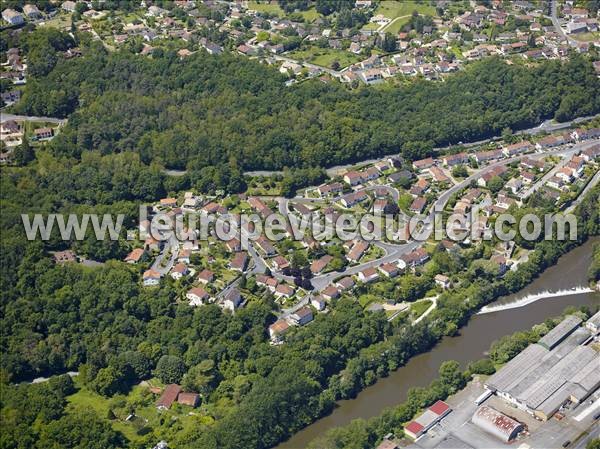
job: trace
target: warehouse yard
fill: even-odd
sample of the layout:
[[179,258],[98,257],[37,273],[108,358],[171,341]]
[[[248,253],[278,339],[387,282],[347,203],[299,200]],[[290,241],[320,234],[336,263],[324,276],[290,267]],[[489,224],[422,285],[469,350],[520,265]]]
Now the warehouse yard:
[[452,411],[418,438],[410,447],[426,449],[459,449],[500,447],[508,443],[519,449],[537,449],[573,447],[577,441],[598,433],[597,413],[600,407],[599,375],[596,368],[599,358],[594,340],[600,339],[598,328],[599,313],[586,323],[570,315],[538,342],[531,345],[496,372],[492,377],[477,376],[462,390],[446,401]]

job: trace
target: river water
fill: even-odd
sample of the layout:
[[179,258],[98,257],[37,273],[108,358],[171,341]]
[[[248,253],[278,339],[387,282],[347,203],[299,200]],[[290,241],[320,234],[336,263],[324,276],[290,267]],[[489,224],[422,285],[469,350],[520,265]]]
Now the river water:
[[[333,412],[292,436],[289,440],[279,445],[276,449],[304,449],[310,441],[326,432],[329,428],[346,425],[355,418],[368,418],[380,414],[384,408],[397,405],[405,400],[409,387],[426,386],[436,378],[440,364],[447,360],[455,360],[465,365],[469,362],[483,357],[493,341],[519,330],[523,330],[543,321],[547,318],[560,314],[566,306],[600,305],[600,292],[588,292],[580,294],[572,294],[543,298],[518,308],[512,308],[473,316],[467,325],[461,328],[458,336],[445,338],[429,352],[414,357],[404,366],[364,390],[354,399],[339,401]],[[593,243],[600,241],[598,236],[560,258],[556,265],[548,269],[529,285],[515,294],[500,299],[493,304],[510,304],[541,292],[563,290],[587,285],[587,272],[590,264]]]

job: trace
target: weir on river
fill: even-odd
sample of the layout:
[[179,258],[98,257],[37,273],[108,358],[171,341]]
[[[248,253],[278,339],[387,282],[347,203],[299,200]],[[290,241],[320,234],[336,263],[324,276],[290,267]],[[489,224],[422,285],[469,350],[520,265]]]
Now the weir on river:
[[569,289],[562,289],[554,292],[546,290],[542,292],[534,294],[530,294],[513,302],[502,304],[484,306],[477,314],[479,315],[522,307],[542,299],[557,298],[567,296],[594,292],[594,290],[588,287],[580,286]]

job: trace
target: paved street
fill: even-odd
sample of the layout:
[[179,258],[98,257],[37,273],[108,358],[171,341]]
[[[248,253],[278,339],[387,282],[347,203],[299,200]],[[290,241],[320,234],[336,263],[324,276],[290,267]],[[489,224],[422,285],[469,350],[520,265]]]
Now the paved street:
[[4,122],[12,120],[19,121],[35,121],[53,123],[57,124],[61,124],[66,123],[67,119],[62,119],[49,117],[37,116],[33,116],[15,115],[10,113],[0,112],[0,122],[4,123]]

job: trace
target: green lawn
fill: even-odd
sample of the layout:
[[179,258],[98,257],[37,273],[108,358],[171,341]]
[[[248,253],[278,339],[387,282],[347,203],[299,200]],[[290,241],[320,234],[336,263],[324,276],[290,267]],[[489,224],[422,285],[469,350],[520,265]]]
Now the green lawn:
[[313,6],[307,10],[298,12],[302,15],[302,16],[306,22],[310,23],[316,20],[320,15]]
[[383,30],[384,32],[388,32],[394,34],[395,34],[399,33],[402,28],[410,19],[410,15],[406,15],[408,16],[401,17],[387,25]]
[[360,56],[341,50],[339,50],[312,46],[304,49],[295,51],[289,54],[289,58],[297,59],[306,62],[308,62],[325,67],[330,68],[334,61],[338,61],[341,68],[345,67],[361,60]]
[[[283,17],[287,15],[276,2],[272,2],[272,3],[268,0],[263,0],[259,1],[248,1],[248,9],[255,10],[259,12],[263,12],[276,15],[279,17]],[[320,15],[314,7],[310,7],[307,11],[298,11],[297,15],[298,14],[302,16],[307,23],[312,22],[317,19]]]
[[[110,419],[111,424],[114,429],[121,432],[131,441],[139,440],[146,433],[153,433],[156,439],[165,438],[171,430],[171,424],[174,420],[178,423],[176,429],[189,430],[203,423],[208,424],[212,423],[212,418],[206,415],[206,409],[202,407],[194,410],[193,415],[188,415],[193,409],[175,403],[170,410],[159,412],[155,407],[156,396],[149,393],[147,387],[137,385],[126,395],[117,395],[112,398],[106,398],[91,391],[82,385],[77,376],[74,380],[78,389],[76,393],[67,397],[68,409],[74,412],[91,408],[100,416],[104,418],[109,416],[109,408],[115,413]],[[124,420],[132,410],[136,417],[128,421]],[[151,384],[156,385],[162,384],[154,378]],[[129,405],[123,407],[124,403]]]
[[71,25],[71,14],[64,13],[60,13],[51,19],[43,22],[43,26],[53,27],[56,28],[66,30],[70,29]]
[[432,300],[425,300],[417,302],[416,301],[413,305],[412,303],[410,310],[412,315],[414,319],[416,319],[422,315],[432,304]]
[[431,6],[428,2],[424,1],[420,2],[412,1],[381,1],[374,13],[375,16],[380,14],[390,19],[403,16],[411,15],[416,10],[419,14],[435,16],[436,14],[435,7]]
[[275,14],[279,16],[285,15],[284,11],[282,10],[276,2],[271,3],[267,1],[260,1],[262,2],[254,1],[248,1],[248,9],[255,10],[261,12],[266,12],[270,14]]
[[370,23],[372,22],[365,24],[362,29],[367,30],[371,30],[373,31],[378,29],[380,25],[376,23]]
[[[380,14],[392,20],[392,22],[385,27],[384,27],[383,31],[395,34],[399,32],[402,27],[409,21],[411,14],[415,11],[422,15],[436,16],[436,9],[427,2],[403,1],[381,1],[377,9],[375,10],[374,15],[378,15]],[[402,17],[394,22],[393,19],[398,17]]]
[[586,33],[575,34],[569,35],[573,38],[580,41],[587,42],[595,41],[600,39],[600,32],[588,32]]

